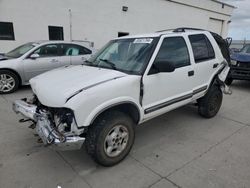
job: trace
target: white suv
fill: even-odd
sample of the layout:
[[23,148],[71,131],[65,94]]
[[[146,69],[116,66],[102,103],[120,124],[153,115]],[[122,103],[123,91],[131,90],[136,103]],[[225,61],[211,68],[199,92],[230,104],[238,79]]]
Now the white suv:
[[143,35],[129,36],[112,40],[94,56],[82,66],[70,66],[51,71],[31,79],[30,83],[34,94],[33,98],[14,101],[13,108],[15,112],[20,113],[26,117],[21,122],[32,120],[35,124],[30,126],[36,130],[44,144],[57,149],[69,150],[81,148],[84,142],[88,153],[92,156],[95,161],[104,166],[111,166],[121,161],[129,152],[134,142],[135,136],[135,126],[169,111],[189,103],[197,103],[199,114],[206,118],[210,118],[216,115],[220,108],[223,96],[222,92],[226,87],[224,82],[229,70],[228,64],[229,58],[227,41],[218,36],[207,31],[183,28],[174,30]]

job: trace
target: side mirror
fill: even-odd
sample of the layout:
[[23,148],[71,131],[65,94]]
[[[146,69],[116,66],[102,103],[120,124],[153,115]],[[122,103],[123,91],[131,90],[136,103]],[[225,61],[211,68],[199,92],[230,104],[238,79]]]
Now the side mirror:
[[175,70],[175,65],[174,67],[173,63],[165,61],[158,61],[154,62],[154,64],[155,68],[159,71],[157,72],[174,72]]
[[36,59],[40,57],[40,55],[35,53],[36,54],[33,54],[29,57],[32,59]]

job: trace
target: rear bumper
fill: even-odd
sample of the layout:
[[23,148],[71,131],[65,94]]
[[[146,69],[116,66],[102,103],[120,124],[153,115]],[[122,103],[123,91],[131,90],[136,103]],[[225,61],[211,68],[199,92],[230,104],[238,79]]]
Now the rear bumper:
[[32,120],[35,124],[36,125],[35,129],[37,133],[45,145],[57,150],[74,150],[81,149],[82,146],[85,140],[86,139],[77,135],[73,136],[66,136],[56,130],[56,128],[53,123],[48,117],[48,115],[44,112],[37,112],[37,106],[26,102],[26,98],[22,100],[16,100],[13,104],[13,110],[18,114],[20,114],[26,118]]

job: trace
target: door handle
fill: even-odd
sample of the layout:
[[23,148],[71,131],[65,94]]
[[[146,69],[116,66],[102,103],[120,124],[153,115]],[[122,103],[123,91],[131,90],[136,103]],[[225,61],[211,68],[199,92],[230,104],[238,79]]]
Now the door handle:
[[58,62],[58,60],[56,59],[52,59],[51,62],[54,63]]
[[217,68],[219,64],[217,63],[216,62],[213,66],[213,68]]
[[190,71],[189,70],[188,75],[189,77],[194,76],[194,70]]
[[84,61],[86,61],[88,59],[84,57],[80,58]]

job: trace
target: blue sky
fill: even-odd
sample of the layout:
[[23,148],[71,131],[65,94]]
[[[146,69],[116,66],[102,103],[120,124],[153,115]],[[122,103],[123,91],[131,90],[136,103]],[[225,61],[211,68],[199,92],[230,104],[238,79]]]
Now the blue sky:
[[232,18],[232,22],[230,23],[229,34],[228,36],[232,37],[235,40],[243,40],[245,39],[250,40],[250,0],[220,0],[223,2],[228,3],[237,7],[234,11]]

